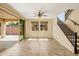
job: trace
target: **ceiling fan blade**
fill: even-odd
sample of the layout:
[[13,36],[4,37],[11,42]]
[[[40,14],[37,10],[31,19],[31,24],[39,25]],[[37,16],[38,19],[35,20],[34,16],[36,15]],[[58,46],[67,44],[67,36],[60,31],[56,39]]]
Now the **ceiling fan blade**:
[[40,13],[43,14],[44,14],[44,12]]
[[44,15],[42,16],[46,16],[48,15]]

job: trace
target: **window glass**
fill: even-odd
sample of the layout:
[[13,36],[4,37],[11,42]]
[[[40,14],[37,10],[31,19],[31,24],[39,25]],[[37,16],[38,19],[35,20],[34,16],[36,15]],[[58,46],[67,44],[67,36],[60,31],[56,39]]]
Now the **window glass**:
[[39,29],[39,22],[37,21],[33,21],[31,22],[32,24],[32,31],[38,31]]
[[41,21],[40,24],[40,30],[43,31],[47,31],[48,29],[48,22],[46,21]]

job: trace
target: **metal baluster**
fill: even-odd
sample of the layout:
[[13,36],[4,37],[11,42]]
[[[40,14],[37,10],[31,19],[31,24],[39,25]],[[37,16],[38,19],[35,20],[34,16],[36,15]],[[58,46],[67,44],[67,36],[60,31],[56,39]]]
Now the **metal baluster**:
[[75,54],[77,54],[77,31],[74,35],[75,39],[74,37],[75,40],[74,51]]

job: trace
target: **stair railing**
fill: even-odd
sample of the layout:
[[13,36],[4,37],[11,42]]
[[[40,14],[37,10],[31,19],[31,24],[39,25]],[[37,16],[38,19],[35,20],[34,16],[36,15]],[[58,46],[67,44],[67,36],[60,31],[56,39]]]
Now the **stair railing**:
[[62,22],[58,17],[57,19],[57,23],[60,28],[63,32],[70,42],[74,47],[74,53],[77,54],[77,32],[75,33],[68,27],[67,26],[67,25]]
[[77,33],[78,32],[74,33],[74,53],[77,54]]

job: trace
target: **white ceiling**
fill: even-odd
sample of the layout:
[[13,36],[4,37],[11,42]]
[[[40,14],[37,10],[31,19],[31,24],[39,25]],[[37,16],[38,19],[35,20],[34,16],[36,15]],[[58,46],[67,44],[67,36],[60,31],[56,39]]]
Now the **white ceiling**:
[[34,17],[34,14],[32,13],[34,13],[42,8],[46,10],[47,11],[46,15],[47,13],[47,17],[42,17],[48,19],[52,19],[56,18],[57,15],[62,12],[66,10],[67,9],[74,9],[79,8],[79,4],[75,3],[69,3],[71,4],[65,3],[9,3],[9,5],[10,5],[14,8],[27,19],[36,19],[38,17]]

